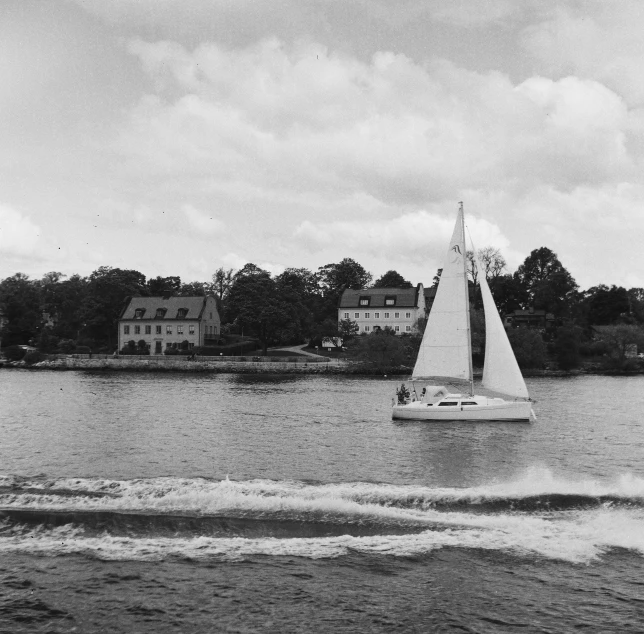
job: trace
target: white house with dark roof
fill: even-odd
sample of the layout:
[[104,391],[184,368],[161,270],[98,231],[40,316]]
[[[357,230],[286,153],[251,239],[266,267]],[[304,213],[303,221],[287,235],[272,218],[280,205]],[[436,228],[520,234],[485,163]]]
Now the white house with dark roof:
[[388,327],[392,328],[396,334],[411,333],[417,320],[426,316],[425,307],[425,292],[422,284],[418,284],[415,288],[370,288],[358,290],[347,289],[342,294],[338,311],[338,322],[348,319],[358,324],[360,334]]
[[188,349],[209,344],[210,340],[219,339],[221,324],[214,296],[183,297],[168,295],[160,297],[134,297],[129,300],[119,319],[118,332],[118,349],[120,350],[132,340],[137,344],[141,340],[145,341],[151,355],[162,354],[169,348],[183,348],[186,341]]

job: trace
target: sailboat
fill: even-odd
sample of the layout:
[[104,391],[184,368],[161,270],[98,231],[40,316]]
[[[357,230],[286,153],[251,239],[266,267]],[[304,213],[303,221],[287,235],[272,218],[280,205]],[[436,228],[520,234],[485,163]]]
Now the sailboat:
[[[477,260],[486,326],[486,344],[482,387],[503,397],[474,395],[471,338],[463,204],[460,202],[457,219],[436,293],[412,375],[412,395],[405,388],[398,391],[392,405],[392,418],[417,420],[512,421],[529,421],[534,414],[526,385],[518,365],[482,269]],[[457,385],[461,383],[469,387],[465,392],[452,392],[444,385],[437,384],[437,381]],[[421,392],[416,391],[415,382],[422,382]]]

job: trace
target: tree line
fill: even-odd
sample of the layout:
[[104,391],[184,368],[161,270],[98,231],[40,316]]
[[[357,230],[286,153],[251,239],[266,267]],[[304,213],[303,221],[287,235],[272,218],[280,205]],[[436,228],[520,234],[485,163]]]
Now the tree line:
[[[19,344],[32,344],[45,352],[70,351],[84,345],[93,351],[110,352],[116,347],[118,318],[130,296],[158,296],[168,292],[181,296],[213,295],[217,298],[223,334],[249,335],[258,339],[263,347],[310,342],[319,344],[322,338],[340,335],[349,340],[356,332],[355,324],[348,320],[338,323],[337,310],[344,289],[408,287],[415,286],[393,269],[373,282],[373,275],[351,258],[325,265],[314,271],[304,268],[289,268],[276,276],[250,262],[239,270],[218,268],[207,282],[196,281],[185,283],[177,276],[147,278],[139,271],[102,266],[86,277],[51,272],[36,280],[19,272],[0,281],[1,339],[3,347]],[[642,343],[638,337],[644,320],[644,289],[599,285],[582,291],[553,251],[545,247],[534,250],[514,272],[510,274],[505,260],[498,249],[487,247],[477,252],[482,271],[478,271],[473,254],[467,254],[474,338],[484,347],[484,334],[479,287],[480,276],[485,275],[500,312],[506,315],[518,309],[544,310],[552,316],[550,332],[523,334],[524,338],[538,336],[542,346],[550,346],[561,358],[561,366],[574,365],[582,347],[616,337],[615,328],[623,332],[617,346]],[[401,344],[379,342],[359,345],[387,348],[389,357],[413,356],[415,346],[399,337]],[[515,348],[538,349],[538,342],[514,342]],[[441,270],[437,270],[433,283],[439,283]],[[539,359],[527,361],[539,366]]]

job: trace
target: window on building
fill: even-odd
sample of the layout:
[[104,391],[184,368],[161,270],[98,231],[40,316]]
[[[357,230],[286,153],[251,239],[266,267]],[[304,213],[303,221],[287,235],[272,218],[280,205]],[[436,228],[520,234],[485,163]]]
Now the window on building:
[[156,311],[156,318],[162,318],[165,316],[166,310],[165,308],[158,308]]
[[365,332],[369,332],[370,330],[370,326],[366,325],[365,327],[364,325],[364,330]]
[[130,327],[129,325],[125,325],[124,328],[124,333],[125,335],[129,335],[130,333]]
[[183,333],[183,325],[178,325],[177,328],[177,333],[178,335],[182,335]]
[[187,313],[188,313],[188,309],[184,308],[180,308],[177,312],[177,318],[181,319],[186,317]]
[[354,314],[354,318],[357,319],[360,317],[360,313],[359,312],[355,312]]
[[137,319],[142,319],[145,312],[145,309],[144,309],[138,308],[140,309],[135,309],[135,318]]
[[155,330],[156,334],[160,335],[161,333],[162,335],[162,329],[161,325],[156,325]]
[[396,297],[394,296],[386,296],[385,299],[385,306],[394,306],[396,303]]
[[400,318],[400,314],[399,312],[395,312],[394,314],[394,318]]
[[412,326],[408,325],[405,327],[406,331],[407,332],[411,332],[411,327]]
[[389,312],[385,312],[384,314],[384,318],[387,319],[390,317],[390,313]]
[[405,314],[407,319],[410,319],[411,317],[411,312],[406,312]]
[[365,318],[368,319],[370,318],[370,314],[369,312],[365,312]]
[[213,326],[213,333],[216,334],[217,334],[217,326]]
[[397,325],[395,327],[395,332],[399,332],[400,331],[400,327],[401,326]]
[[349,319],[349,313],[347,312],[345,312],[343,318],[345,319]]
[[370,304],[370,297],[368,296],[361,296],[359,299],[359,305],[362,306],[369,306]]
[[194,335],[195,333],[195,326],[193,325],[189,325],[189,334]]
[[166,334],[171,335],[172,333],[172,326],[168,325],[166,327]]
[[151,334],[151,325],[146,325],[145,328],[145,334]]
[[194,347],[194,343],[190,343],[188,344],[189,348],[189,349],[193,349]]
[[139,325],[135,325],[134,328],[134,334],[140,334],[141,331],[141,327]]
[[374,318],[378,319],[380,318],[380,314],[379,312],[375,312],[374,314]]

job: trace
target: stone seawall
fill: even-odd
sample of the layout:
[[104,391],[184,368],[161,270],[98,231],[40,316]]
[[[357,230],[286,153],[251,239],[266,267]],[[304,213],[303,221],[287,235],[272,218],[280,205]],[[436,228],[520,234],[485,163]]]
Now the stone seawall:
[[217,360],[208,361],[202,360],[188,361],[184,358],[180,359],[151,357],[145,358],[103,358],[97,359],[61,358],[39,362],[30,366],[25,366],[23,362],[8,364],[17,367],[25,367],[41,370],[114,370],[137,371],[170,372],[246,373],[342,373],[351,372],[352,362],[335,360],[328,362],[321,362],[316,360],[312,362],[302,361],[295,362],[287,361],[239,361]]

